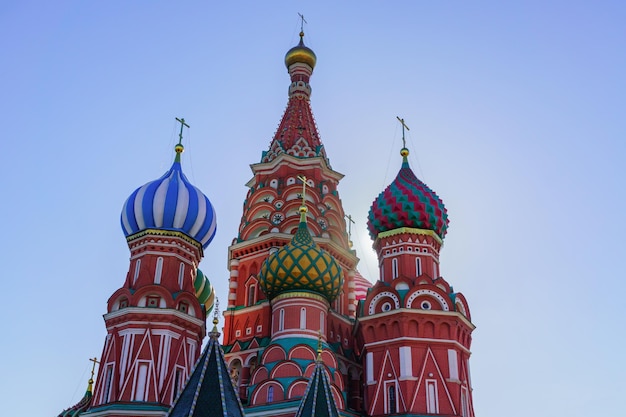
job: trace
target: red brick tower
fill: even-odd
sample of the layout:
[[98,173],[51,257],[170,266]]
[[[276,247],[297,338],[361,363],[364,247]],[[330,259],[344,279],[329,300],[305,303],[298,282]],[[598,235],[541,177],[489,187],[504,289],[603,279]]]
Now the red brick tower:
[[128,198],[122,211],[121,221],[130,251],[130,266],[123,286],[110,297],[104,318],[107,330],[96,386],[88,416],[164,416],[182,389],[200,354],[202,341],[206,333],[206,315],[213,305],[213,293],[210,283],[197,268],[205,249],[215,234],[215,215],[209,199],[189,182],[182,172],[180,158],[183,148],[180,142],[176,147],[176,158],[171,168],[162,177],[139,188]]
[[[251,165],[253,177],[247,184],[249,190],[243,205],[243,213],[238,235],[229,249],[229,264],[230,276],[228,306],[224,313],[225,321],[223,342],[227,360],[244,405],[251,404],[249,385],[262,353],[279,330],[271,318],[278,320],[276,303],[291,304],[293,300],[282,295],[271,302],[260,287],[259,274],[262,264],[270,255],[290,242],[299,227],[302,198],[302,178],[307,184],[306,200],[308,229],[316,244],[335,259],[343,272],[343,283],[338,295],[332,302],[310,298],[307,302],[325,317],[314,326],[310,320],[305,329],[300,329],[300,324],[294,325],[290,337],[302,336],[302,342],[314,343],[321,323],[325,341],[333,344],[338,356],[339,373],[346,383],[341,385],[348,391],[350,373],[357,379],[361,369],[355,358],[351,333],[356,312],[355,269],[358,259],[350,247],[343,210],[337,187],[343,175],[332,169],[319,135],[310,106],[311,87],[309,83],[316,61],[315,53],[304,45],[302,32],[299,44],[287,52],[285,62],[291,80],[288,104],[268,151],[263,152],[260,162]],[[299,320],[299,309],[296,317],[290,316],[284,321]],[[310,349],[311,359],[315,360],[315,346]],[[255,385],[263,382],[257,377]],[[282,387],[286,393],[289,387]]]
[[447,213],[440,198],[414,175],[408,163],[408,149],[402,148],[403,163],[397,177],[374,201],[368,217],[368,226],[379,261],[380,279],[368,293],[358,320],[356,332],[362,352],[365,390],[365,411],[370,417],[393,414],[406,415],[434,415],[474,417],[469,364],[472,325],[469,307],[463,295],[455,292],[445,279],[439,275],[439,254],[448,225]]

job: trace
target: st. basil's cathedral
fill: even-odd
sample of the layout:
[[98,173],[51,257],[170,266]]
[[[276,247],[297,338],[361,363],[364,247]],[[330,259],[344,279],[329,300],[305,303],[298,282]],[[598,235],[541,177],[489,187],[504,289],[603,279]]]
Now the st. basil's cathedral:
[[[304,44],[302,31],[299,44],[288,51],[284,59],[290,78],[288,104],[272,142],[259,161],[253,164],[239,229],[228,251],[228,276],[229,290],[225,311],[219,311],[213,288],[198,266],[216,231],[216,214],[208,197],[188,181],[181,165],[184,119],[180,119],[180,138],[172,166],[163,176],[136,189],[123,205],[120,222],[130,250],[130,266],[122,286],[110,296],[104,318],[107,333],[100,358],[92,359],[99,364],[95,381],[93,372],[83,399],[58,416],[111,417],[148,416],[247,416],[251,417],[368,416],[451,416],[474,417],[469,361],[473,327],[468,301],[439,274],[439,255],[448,227],[448,215],[440,197],[414,175],[408,161],[409,149],[401,148],[397,178],[372,201],[367,225],[378,259],[379,277],[373,285],[357,271],[358,258],[350,239],[338,187],[343,175],[332,168],[319,135],[310,105],[310,81],[316,62],[316,54]],[[223,340],[217,328],[217,312],[224,314]]]

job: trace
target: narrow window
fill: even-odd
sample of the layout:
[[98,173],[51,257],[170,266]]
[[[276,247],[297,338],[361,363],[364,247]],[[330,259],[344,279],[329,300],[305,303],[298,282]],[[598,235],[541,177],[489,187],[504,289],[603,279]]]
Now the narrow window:
[[396,398],[396,391],[395,384],[390,384],[388,387],[388,412],[389,414],[393,414],[397,413]]
[[146,387],[147,378],[148,370],[148,363],[140,363],[136,376],[135,396],[134,399],[136,401],[145,401]]
[[183,289],[184,279],[184,273],[185,267],[183,262],[181,262],[179,268],[179,272],[178,281],[180,289]]
[[324,313],[322,312],[320,312],[320,331],[324,331]]
[[439,274],[438,273],[438,266],[436,262],[434,260],[433,263],[433,272],[434,278],[438,278]]
[[417,256],[415,261],[416,263],[416,277],[418,277],[422,275],[422,267],[421,258],[418,257]]
[[397,258],[393,258],[392,261],[392,279],[394,279],[398,277],[398,262]]
[[367,383],[370,383],[374,381],[374,377],[373,379],[374,374],[373,353],[369,351],[366,355],[366,369]]
[[300,329],[306,329],[306,309],[303,307],[300,312]]
[[463,387],[462,386],[461,395],[461,405],[462,417],[470,417],[469,412],[468,396],[468,392],[467,388]]
[[135,264],[135,268],[133,280],[133,285],[137,281],[139,274],[140,271],[141,259],[138,259]]
[[155,284],[160,284],[161,280],[162,271],[163,263],[163,258],[159,256],[156,263],[156,267],[154,281]]
[[113,378],[113,364],[108,364],[106,369],[105,376],[105,386],[103,398],[102,403],[108,403],[110,400]]
[[426,392],[427,396],[427,413],[431,414],[435,414],[439,412],[438,407],[438,400],[437,395],[436,380],[427,380],[427,388]]
[[400,377],[412,377],[412,363],[411,346],[402,346],[399,348],[400,364]]
[[175,373],[173,391],[173,400],[176,400],[178,396],[180,388],[182,376],[182,369],[177,367]]
[[274,388],[275,387],[271,386],[269,388],[268,386],[267,397],[267,401],[268,403],[273,402],[273,398]]
[[256,302],[256,286],[257,285],[253,284],[249,286],[248,291],[248,306],[251,306],[255,304]]
[[458,355],[455,349],[448,349],[448,355],[449,369],[450,379],[457,380],[459,379],[458,366]]
[[280,331],[284,330],[284,309],[281,309],[279,312],[279,326],[278,330]]

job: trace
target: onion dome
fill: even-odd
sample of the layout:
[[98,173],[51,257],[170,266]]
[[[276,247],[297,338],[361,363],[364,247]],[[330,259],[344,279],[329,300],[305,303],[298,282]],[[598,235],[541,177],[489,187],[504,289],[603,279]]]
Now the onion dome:
[[292,48],[286,53],[285,60],[285,64],[288,69],[292,64],[297,63],[304,63],[308,65],[313,69],[316,63],[316,56],[314,52],[309,48],[305,46],[303,40],[304,34],[305,33],[301,31],[299,35],[300,39],[299,44]]
[[206,248],[214,237],[216,230],[216,218],[213,206],[208,198],[197,188],[191,184],[181,170],[180,155],[184,149],[180,143],[175,146],[176,157],[172,167],[159,179],[149,182],[135,190],[124,204],[121,215],[121,224],[126,238],[147,229],[153,229],[182,232]]
[[444,238],[449,224],[447,212],[441,199],[425,184],[416,177],[409,165],[407,158],[409,154],[408,149],[404,148],[400,151],[403,159],[402,167],[394,180],[374,201],[370,209],[367,222],[369,233],[372,239],[376,239],[379,233],[403,227],[430,230],[434,232],[442,239]]
[[306,207],[300,207],[301,220],[298,228],[290,243],[271,255],[263,264],[259,276],[260,285],[269,300],[280,294],[289,291],[305,291],[322,294],[330,303],[338,296],[343,284],[343,275],[340,267],[332,256],[315,244],[308,230],[306,220]]
[[199,303],[205,305],[206,314],[208,315],[212,309],[214,305],[215,294],[212,286],[208,278],[204,275],[200,269],[197,269],[196,276],[193,283],[196,297],[198,299]]

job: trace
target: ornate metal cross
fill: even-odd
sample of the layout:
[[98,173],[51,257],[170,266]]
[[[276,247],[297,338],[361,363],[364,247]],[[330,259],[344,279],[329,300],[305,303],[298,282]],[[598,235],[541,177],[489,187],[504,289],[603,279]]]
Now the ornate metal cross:
[[176,120],[177,121],[181,123],[180,131],[179,136],[179,144],[182,144],[183,132],[183,128],[185,127],[190,128],[190,126],[186,123],[184,118],[175,118]]
[[304,14],[299,13],[298,14],[301,19],[301,32],[303,32],[303,26],[306,22],[308,25],[308,23],[305,19],[303,15]]
[[407,131],[411,130],[409,128],[405,123],[404,119],[397,116],[398,122],[399,120],[402,125],[402,132],[403,148],[406,148],[405,133],[405,127]]

